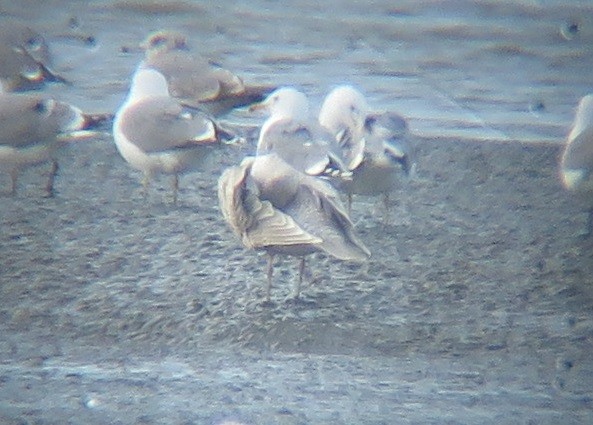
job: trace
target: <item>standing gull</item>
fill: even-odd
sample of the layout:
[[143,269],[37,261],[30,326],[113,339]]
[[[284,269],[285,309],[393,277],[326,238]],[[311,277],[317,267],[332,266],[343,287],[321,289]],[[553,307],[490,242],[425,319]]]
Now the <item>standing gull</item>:
[[398,178],[402,170],[405,174],[409,174],[413,166],[410,159],[411,151],[407,140],[408,130],[406,121],[399,115],[392,112],[371,113],[363,95],[352,86],[344,85],[336,88],[329,93],[325,99],[319,115],[319,122],[336,136],[344,155],[348,168],[352,173],[352,179],[343,183],[341,187],[348,195],[348,205],[350,210],[353,194],[372,195],[382,195],[387,217],[389,209],[389,195],[397,185]]
[[218,194],[221,211],[227,222],[246,248],[266,251],[268,255],[266,300],[270,300],[273,272],[274,256],[278,254],[300,257],[299,277],[295,291],[295,298],[299,297],[305,263],[305,256],[317,252],[324,252],[340,260],[361,262],[369,259],[370,253],[355,233],[354,228],[337,193],[330,184],[316,177],[307,175],[295,169],[274,152],[244,159],[240,165],[225,170],[219,179]]
[[143,185],[145,192],[153,175],[160,173],[172,174],[174,178],[173,183],[173,199],[176,204],[180,173],[193,171],[203,165],[211,150],[220,145],[216,126],[212,119],[198,111],[189,112],[169,95],[167,83],[163,75],[156,70],[139,68],[135,73],[127,99],[116,113],[113,126],[113,133],[116,146],[121,155],[132,167],[144,173]]
[[282,254],[300,257],[299,278],[294,297],[299,297],[305,264],[305,256],[315,252],[324,252],[339,259],[349,261],[366,261],[371,254],[358,238],[338,194],[330,184],[317,176],[339,176],[343,169],[340,162],[331,159],[331,151],[326,144],[333,140],[331,136],[322,139],[323,132],[316,122],[308,122],[308,101],[304,94],[292,88],[280,88],[273,93],[258,107],[264,107],[271,115],[262,126],[255,157],[248,157],[238,166],[227,169],[220,178],[218,188],[219,201],[223,216],[247,248],[266,251],[268,255],[267,279],[268,283],[266,295],[269,301],[272,282],[274,255]]
[[92,124],[92,120],[75,107],[43,95],[31,94],[0,93],[0,169],[8,172],[11,179],[11,186],[10,193],[15,195],[17,187],[17,177],[22,168],[39,163],[51,162],[51,168],[48,180],[45,188],[48,196],[54,196],[54,182],[58,169],[58,164],[55,154],[61,142],[82,134],[79,130],[85,130]]
[[185,35],[175,31],[162,30],[149,35],[145,41],[141,43],[141,47],[145,49],[145,57],[142,66],[146,68],[156,69],[164,75],[168,82],[171,95],[184,104],[194,107],[200,107],[215,116],[221,115],[228,112],[234,108],[245,106],[260,101],[271,91],[271,87],[250,85],[245,84],[242,79],[230,71],[212,63],[203,57],[191,52]]
[[63,78],[51,71],[51,58],[48,46],[43,36],[24,23],[13,20],[3,20],[0,24],[0,84],[4,91],[11,91],[35,89],[45,82],[66,82]]
[[585,236],[590,236],[593,231],[593,93],[583,97],[579,102],[574,122],[568,137],[560,163],[560,176],[564,187],[582,198],[588,207],[588,217]]

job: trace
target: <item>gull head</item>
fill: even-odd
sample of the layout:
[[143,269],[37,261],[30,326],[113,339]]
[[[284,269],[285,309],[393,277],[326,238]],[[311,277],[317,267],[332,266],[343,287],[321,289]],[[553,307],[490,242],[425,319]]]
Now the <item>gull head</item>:
[[148,68],[139,68],[136,72],[133,78],[128,99],[128,101],[135,101],[149,97],[158,96],[169,96],[168,84],[165,77],[159,71]]
[[282,87],[271,93],[263,102],[253,105],[250,109],[251,111],[258,110],[265,110],[274,120],[284,118],[291,118],[299,120],[306,120],[309,114],[309,103],[305,94],[294,88],[290,87]]
[[573,126],[569,135],[568,140],[572,140],[580,134],[584,130],[592,126],[593,126],[593,94],[590,94],[583,97],[580,101],[578,105]]
[[3,29],[3,42],[16,51],[20,51],[26,55],[30,56],[34,61],[43,63],[45,65],[50,65],[51,61],[48,44],[42,35],[27,25],[16,21],[8,21],[2,23]]
[[369,110],[365,97],[362,93],[352,86],[348,85],[341,85],[332,90],[326,97],[321,108],[319,119],[320,124],[335,134],[345,128],[360,128],[364,123]]
[[[88,126],[88,121],[84,113],[79,109],[67,103],[56,100],[50,97],[38,95],[10,95],[13,97],[7,97],[3,102],[10,102],[13,111],[8,111],[14,118],[12,119],[16,121],[23,120],[17,127],[9,127],[9,129],[16,129],[25,138],[30,136],[41,139],[34,141],[37,142],[47,139],[52,139],[58,136],[65,139],[81,130],[85,130]],[[23,129],[28,129],[24,134]]]
[[187,38],[184,34],[174,30],[159,30],[148,35],[144,41],[140,43],[140,48],[144,50],[148,53],[152,52],[161,51],[190,50],[189,49]]

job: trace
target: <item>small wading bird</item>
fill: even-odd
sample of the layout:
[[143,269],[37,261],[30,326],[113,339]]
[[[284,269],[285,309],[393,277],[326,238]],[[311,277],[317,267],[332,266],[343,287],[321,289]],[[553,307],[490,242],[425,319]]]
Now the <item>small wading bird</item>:
[[352,198],[353,194],[368,195],[382,195],[385,211],[384,221],[387,221],[389,210],[389,196],[397,186],[402,173],[409,175],[414,167],[411,157],[411,151],[408,141],[408,130],[406,121],[398,114],[390,112],[371,113],[363,94],[351,86],[346,85],[337,87],[328,94],[324,101],[319,116],[320,124],[334,134],[341,148],[348,170],[352,172],[351,180],[342,182],[340,188],[348,195],[348,209],[351,209]]
[[119,153],[132,167],[144,173],[143,186],[146,195],[150,181],[156,173],[164,173],[173,175],[173,202],[177,202],[180,174],[197,170],[202,167],[213,149],[221,145],[218,128],[210,117],[199,111],[188,111],[169,95],[168,85],[163,75],[156,70],[139,68],[134,75],[129,94],[125,102],[116,113],[113,125],[113,136]]
[[583,97],[580,101],[578,105],[573,125],[568,137],[560,163],[560,177],[564,187],[571,192],[575,193],[586,205],[588,209],[588,217],[585,232],[583,236],[589,237],[593,231],[593,95],[590,94]]

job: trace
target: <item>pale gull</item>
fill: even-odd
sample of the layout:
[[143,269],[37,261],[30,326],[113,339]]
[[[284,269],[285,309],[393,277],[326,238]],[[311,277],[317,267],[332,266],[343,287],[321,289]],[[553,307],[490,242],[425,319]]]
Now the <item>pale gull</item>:
[[201,108],[216,116],[224,114],[235,108],[245,106],[262,100],[272,89],[271,87],[245,84],[242,79],[230,71],[225,69],[190,51],[186,36],[176,31],[162,30],[150,34],[145,41],[141,43],[141,47],[145,49],[145,58],[141,66],[148,68],[156,69],[164,75],[168,82],[171,95],[187,105]]
[[166,79],[160,72],[152,69],[139,68],[134,75],[128,97],[115,116],[113,127],[113,136],[119,153],[132,167],[144,173],[143,185],[146,192],[150,181],[155,174],[164,173],[173,175],[173,200],[176,204],[180,174],[197,170],[204,165],[211,151],[222,144],[214,121],[207,114],[194,110],[190,111],[186,109],[170,96]]
[[320,126],[318,122],[310,117],[309,108],[309,102],[305,94],[293,87],[281,87],[273,92],[262,102],[251,107],[252,110],[264,110],[270,115],[262,126],[259,135],[257,146],[258,155],[274,152],[296,169],[307,174],[337,180],[348,179],[351,174],[344,163],[340,149],[333,135]]
[[219,179],[218,192],[220,207],[225,219],[246,248],[266,251],[268,255],[266,300],[270,300],[273,272],[273,261],[276,254],[300,257],[299,277],[294,293],[295,298],[299,297],[305,263],[305,256],[317,252],[323,252],[341,260],[360,262],[366,261],[371,254],[357,235],[336,190],[328,183],[318,178],[304,174],[291,166],[279,156],[273,152],[245,158],[240,165],[225,170]]
[[573,192],[584,201],[588,209],[588,217],[585,236],[590,236],[593,231],[593,95],[590,94],[583,97],[579,102],[573,125],[568,137],[560,163],[560,176],[564,187],[571,192]]
[[353,194],[370,195],[382,195],[385,208],[385,219],[387,219],[389,208],[389,196],[396,187],[401,174],[409,175],[414,166],[413,164],[407,124],[404,118],[394,112],[372,112],[361,92],[348,84],[333,89],[324,100],[319,116],[319,122],[335,136],[342,150],[348,168],[352,173],[352,179],[343,183],[340,187],[347,193],[349,210]]
[[82,130],[90,128],[96,122],[76,107],[41,94],[30,94],[0,93],[0,169],[9,173],[11,180],[10,194],[16,193],[18,173],[24,168],[36,164],[51,162],[51,169],[45,189],[48,196],[54,196],[54,182],[58,169],[58,164],[55,154],[61,143],[66,142],[83,134]]

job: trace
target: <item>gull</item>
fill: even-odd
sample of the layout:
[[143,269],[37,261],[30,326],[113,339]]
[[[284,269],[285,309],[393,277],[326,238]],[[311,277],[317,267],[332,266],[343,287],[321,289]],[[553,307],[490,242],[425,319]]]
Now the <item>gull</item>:
[[370,256],[370,252],[356,234],[352,223],[335,189],[327,182],[316,177],[307,175],[297,170],[273,151],[245,158],[239,166],[231,167],[224,171],[218,181],[218,198],[223,217],[246,248],[265,251],[268,255],[266,302],[270,300],[272,283],[274,257],[278,254],[300,257],[299,276],[294,293],[295,298],[299,298],[305,263],[305,256],[317,252],[323,252],[343,261],[365,262]]
[[251,110],[264,110],[270,115],[260,129],[257,145],[257,151],[259,155],[270,152],[274,152],[299,171],[312,175],[339,181],[344,179],[348,179],[351,175],[343,161],[340,149],[334,137],[309,116],[309,102],[305,94],[292,87],[281,87],[270,94],[263,102],[252,105]]
[[251,109],[265,109],[270,115],[261,128],[255,157],[247,157],[240,165],[226,170],[219,179],[218,192],[220,206],[223,216],[247,248],[266,251],[268,255],[266,300],[270,299],[274,257],[277,253],[300,257],[299,277],[295,291],[295,299],[299,296],[305,265],[305,255],[321,251],[342,260],[362,262],[368,259],[371,254],[357,236],[338,194],[326,178],[347,178],[344,166],[339,157],[334,158],[331,149],[334,143],[333,137],[322,129],[317,122],[309,118],[309,105],[307,97],[303,93],[292,87],[283,87],[274,91],[260,104],[254,105]]
[[17,188],[17,177],[22,169],[35,164],[50,162],[51,168],[45,190],[49,197],[54,196],[54,182],[58,169],[58,164],[55,154],[61,143],[89,134],[84,131],[90,129],[94,123],[90,116],[83,113],[80,109],[68,104],[40,94],[0,93],[0,169],[8,172],[11,179],[10,194],[15,195]]
[[37,88],[45,82],[66,82],[66,80],[51,70],[51,58],[48,45],[43,36],[26,24],[13,20],[3,20],[0,24],[0,84],[5,92],[33,89]]
[[221,144],[216,124],[210,117],[199,111],[189,111],[170,96],[166,79],[160,72],[152,69],[139,68],[134,75],[128,97],[115,115],[113,126],[114,141],[121,156],[134,168],[144,173],[143,186],[146,194],[150,180],[157,173],[173,174],[173,200],[176,204],[180,174],[196,170],[205,163],[210,152]]
[[214,116],[221,116],[234,108],[246,106],[260,101],[271,91],[271,87],[250,85],[245,84],[242,79],[230,71],[221,67],[190,51],[186,36],[180,32],[169,30],[162,30],[150,34],[140,45],[145,51],[145,57],[142,64],[143,67],[157,70],[163,74],[168,82],[171,95],[187,105],[204,109]]
[[399,176],[402,171],[408,176],[414,168],[411,159],[411,151],[408,141],[408,127],[404,118],[393,112],[371,112],[366,100],[360,91],[349,85],[343,85],[337,87],[327,95],[320,110],[319,119],[320,124],[334,134],[342,150],[348,168],[352,173],[352,179],[343,183],[340,188],[347,193],[349,211],[351,207],[353,194],[372,195],[382,195],[386,213],[389,209],[389,196],[396,186]]
[[593,93],[583,97],[579,102],[572,128],[568,136],[567,141],[560,162],[560,177],[563,185],[567,190],[576,194],[582,198],[589,206],[585,236],[590,236],[593,231],[593,114]]

